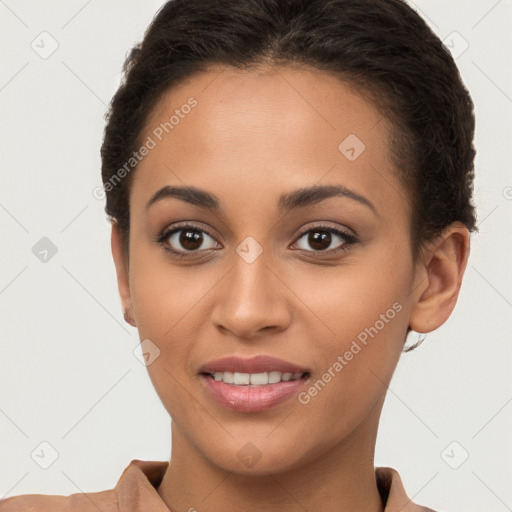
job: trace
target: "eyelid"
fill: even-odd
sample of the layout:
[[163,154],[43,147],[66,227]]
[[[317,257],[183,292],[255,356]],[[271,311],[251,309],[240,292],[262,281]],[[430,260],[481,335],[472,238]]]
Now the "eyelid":
[[303,235],[311,231],[318,230],[323,230],[333,232],[337,232],[346,237],[352,239],[357,239],[357,234],[352,230],[348,228],[339,226],[333,226],[322,221],[318,221],[315,223],[309,224],[301,230],[299,234],[297,235],[296,240],[300,239]]
[[200,221],[192,220],[187,221],[178,221],[167,226],[160,230],[160,234],[175,232],[181,229],[185,229],[187,228],[207,233],[207,234],[213,238],[217,238],[210,231],[211,228],[206,224]]

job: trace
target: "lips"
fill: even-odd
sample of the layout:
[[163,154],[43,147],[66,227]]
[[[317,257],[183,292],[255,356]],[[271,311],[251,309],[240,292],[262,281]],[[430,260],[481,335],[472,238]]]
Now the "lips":
[[238,412],[251,413],[256,413],[266,411],[276,406],[289,400],[300,392],[306,384],[307,380],[303,378],[286,382],[282,382],[260,386],[240,386],[225,383],[221,381],[217,381],[208,376],[201,375],[200,382],[208,398],[213,400],[224,407]]
[[211,361],[205,364],[200,368],[199,373],[208,374],[212,374],[216,372],[261,373],[265,372],[278,371],[282,373],[311,373],[310,369],[275,357],[265,355],[261,355],[246,359],[234,356],[226,357]]

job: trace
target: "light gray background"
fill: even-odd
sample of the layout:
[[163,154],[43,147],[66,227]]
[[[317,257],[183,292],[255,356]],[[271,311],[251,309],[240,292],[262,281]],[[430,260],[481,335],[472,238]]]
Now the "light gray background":
[[[1,326],[0,497],[28,493],[63,494],[111,489],[131,459],[168,460],[170,453],[170,421],[151,384],[145,368],[134,355],[138,341],[137,331],[123,321],[110,251],[110,230],[103,210],[104,202],[93,198],[92,190],[100,184],[100,151],[106,107],[119,83],[121,66],[127,50],[138,40],[163,1],[48,1],[0,0],[1,72],[0,76],[1,156],[0,222],[2,230],[0,290]],[[512,0],[411,1],[441,38],[448,40],[476,106],[477,126],[476,195],[480,233],[472,237],[472,251],[459,301],[449,322],[433,333],[416,351],[403,355],[392,381],[382,417],[375,462],[398,469],[410,498],[440,511],[512,511],[511,470],[512,465],[511,312],[511,226],[512,194],[511,157],[512,65],[510,36],[512,15]],[[59,251],[44,264],[31,250],[43,236],[54,242]],[[55,53],[43,60],[30,44],[50,49],[52,44],[45,31],[59,44]],[[58,453],[58,459],[46,470],[39,466],[53,451],[41,442],[48,442]],[[459,464],[466,450],[470,457],[456,470],[449,466]]]

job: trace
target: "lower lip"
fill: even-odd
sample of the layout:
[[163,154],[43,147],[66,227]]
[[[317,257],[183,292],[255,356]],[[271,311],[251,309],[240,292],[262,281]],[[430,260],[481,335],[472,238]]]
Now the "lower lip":
[[296,380],[290,381],[283,381],[278,383],[259,386],[240,386],[227,384],[222,381],[217,381],[205,374],[200,374],[201,381],[206,388],[212,398],[219,403],[231,409],[241,412],[258,412],[267,410],[288,399],[297,394],[301,388],[305,385],[306,378],[302,377]]

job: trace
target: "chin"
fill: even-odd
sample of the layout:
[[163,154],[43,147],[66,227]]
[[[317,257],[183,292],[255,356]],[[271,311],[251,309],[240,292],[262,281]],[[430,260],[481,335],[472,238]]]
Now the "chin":
[[298,451],[296,447],[298,443],[290,443],[277,437],[273,440],[265,439],[266,433],[261,436],[261,441],[253,441],[258,436],[233,436],[232,443],[227,446],[216,445],[215,450],[211,451],[212,445],[210,444],[207,451],[203,451],[203,455],[214,465],[228,472],[240,475],[260,476],[283,473],[298,468],[305,463],[305,454]]

